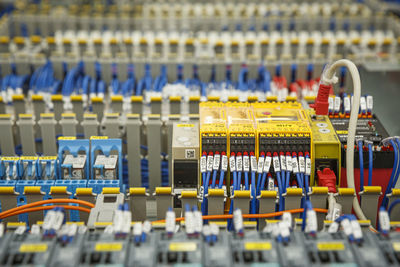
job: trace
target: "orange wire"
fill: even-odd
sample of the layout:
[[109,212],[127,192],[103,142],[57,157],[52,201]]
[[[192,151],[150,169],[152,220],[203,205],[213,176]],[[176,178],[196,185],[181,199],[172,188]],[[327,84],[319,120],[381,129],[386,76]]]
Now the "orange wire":
[[85,208],[76,206],[71,206],[65,205],[57,206],[51,205],[53,206],[42,206],[38,207],[28,208],[21,210],[13,212],[4,216],[1,216],[0,219],[2,219],[13,216],[18,215],[24,213],[39,211],[43,210],[47,210],[52,209],[56,207],[61,207],[68,210],[76,210],[84,212],[90,213],[90,209]]
[[2,217],[16,211],[32,207],[39,206],[46,204],[65,203],[72,203],[79,204],[87,206],[94,209],[95,205],[89,202],[81,200],[75,199],[50,199],[48,200],[44,200],[31,203],[7,210],[0,213],[0,217]]
[[[295,209],[277,212],[261,214],[242,214],[243,218],[269,218],[273,217],[282,216],[284,212],[295,213],[300,213],[304,211],[304,210],[305,209],[301,208],[299,209]],[[229,219],[233,218],[233,214],[225,214],[223,215],[208,215],[202,216],[203,220],[208,220],[225,219]],[[314,210],[317,212],[322,213],[326,213],[329,211],[326,209],[315,208]],[[164,220],[158,220],[156,221],[151,222],[153,223],[163,223],[166,221]],[[180,217],[175,219],[176,222],[184,220],[184,217]]]

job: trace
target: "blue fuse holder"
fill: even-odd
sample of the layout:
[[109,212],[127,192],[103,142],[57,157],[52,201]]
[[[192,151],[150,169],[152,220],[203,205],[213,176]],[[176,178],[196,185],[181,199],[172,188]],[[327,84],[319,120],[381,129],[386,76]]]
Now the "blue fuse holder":
[[82,188],[87,187],[88,180],[57,180],[54,182],[54,186],[65,186],[67,187],[67,191],[71,193],[72,197],[75,193],[77,188]]
[[[18,174],[18,171],[19,157],[2,157],[1,160],[1,167],[0,172],[2,180],[17,180],[20,178]],[[9,170],[7,172],[7,166],[9,166]]]
[[[120,187],[121,191],[123,190],[123,178],[122,173],[123,169],[122,162],[123,158],[122,151],[122,139],[109,139],[103,136],[99,137],[92,136],[90,142],[91,140],[90,156],[91,176],[92,180],[99,181],[104,180],[102,179],[95,179],[95,175],[94,170],[95,167],[99,169],[103,166],[95,166],[96,156],[96,152],[99,152],[107,157],[109,157],[112,151],[117,151],[118,155],[117,166],[118,166],[117,175],[117,179],[118,177],[117,183],[111,182],[116,180],[108,180],[104,179],[106,186],[109,187],[108,184],[113,184],[114,188],[117,184],[117,187]],[[88,186],[92,185],[91,181],[89,181]],[[95,193],[99,193],[94,188],[93,188]],[[96,187],[100,185],[100,184],[94,184]]]
[[[61,137],[58,139],[59,143],[59,148],[58,152],[59,164],[60,165],[58,177],[62,178],[63,177],[61,173],[62,172],[63,162],[64,157],[63,156],[64,152],[68,152],[75,157],[78,157],[79,152],[85,152],[86,158],[85,166],[84,168],[84,172],[86,179],[89,179],[90,175],[89,170],[89,149],[90,145],[89,140],[85,139],[78,140],[77,141],[75,137]],[[69,167],[72,168],[72,166]]]
[[36,156],[21,156],[19,161],[17,165],[17,169],[18,177],[23,180],[33,180],[37,179],[37,167],[38,157]]
[[40,156],[37,162],[37,169],[36,167],[37,173],[37,179],[44,180],[52,180],[57,179],[59,178],[58,173],[59,175],[59,162],[57,156]]

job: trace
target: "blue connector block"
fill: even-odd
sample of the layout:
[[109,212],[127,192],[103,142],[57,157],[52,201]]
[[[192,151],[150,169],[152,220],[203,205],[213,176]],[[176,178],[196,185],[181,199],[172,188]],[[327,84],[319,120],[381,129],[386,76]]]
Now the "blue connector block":
[[82,188],[87,187],[87,180],[56,180],[54,186],[65,186],[67,187],[67,191],[71,193],[73,195],[71,195],[72,197],[75,193],[77,188]]
[[[96,194],[101,194],[104,187],[120,187],[122,190],[123,188],[120,184],[120,181],[116,180],[89,180],[87,184],[88,189],[89,188],[92,188],[92,192]],[[123,192],[125,191],[121,190],[121,192]]]
[[[25,205],[27,202],[27,200],[24,194],[24,188],[27,186],[35,186],[36,182],[36,180],[18,180],[15,186],[15,191],[19,193],[20,194],[17,198],[17,206]],[[28,215],[26,213],[18,215],[18,220],[21,222],[25,222],[27,226],[28,224]]]
[[55,182],[55,180],[36,180],[35,186],[36,185],[41,187],[41,191],[44,192],[45,192],[46,196],[44,197],[47,199],[50,193],[50,187],[54,186]]
[[[55,180],[54,185],[55,186],[65,186],[67,187],[67,191],[71,193],[70,198],[74,198],[75,193],[77,188],[79,188],[86,187],[87,183],[87,180]],[[79,215],[79,211],[73,210],[69,210],[71,211],[66,211],[66,213],[69,213],[69,221],[79,221],[80,219]],[[70,204],[68,205],[75,206],[79,206],[76,204]]]
[[[99,152],[105,155],[105,156],[109,156],[110,155],[112,151],[117,151],[118,155],[118,181],[117,179],[118,185],[114,187],[120,187],[121,192],[123,188],[123,178],[122,173],[123,169],[122,160],[123,162],[122,147],[122,140],[120,139],[92,139],[91,141],[90,154],[90,158],[91,176],[93,179],[94,175],[94,170],[93,165],[94,167],[96,153]],[[104,180],[107,181],[108,183],[108,180]],[[89,182],[88,185],[89,187]]]
[[37,181],[35,180],[18,180],[15,187],[15,191],[17,192],[21,195],[25,194],[24,193],[24,190],[25,186],[35,186],[35,185]]
[[0,180],[0,187],[9,186],[15,187],[17,182],[17,180]]

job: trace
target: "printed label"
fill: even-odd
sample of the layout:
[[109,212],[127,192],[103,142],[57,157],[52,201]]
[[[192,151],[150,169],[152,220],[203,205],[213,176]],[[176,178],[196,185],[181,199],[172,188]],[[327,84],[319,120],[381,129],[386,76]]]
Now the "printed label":
[[213,168],[213,170],[217,170],[219,169],[220,161],[220,154],[216,154],[214,157]]
[[207,172],[206,171],[207,165],[207,161],[206,156],[202,156],[200,161],[200,165],[201,173]]
[[227,171],[228,165],[228,159],[226,155],[224,155],[222,156],[221,165],[221,171],[222,169],[225,173]]
[[250,161],[249,156],[243,156],[243,171],[245,172],[249,172],[250,170]]
[[265,158],[263,157],[259,157],[258,162],[257,171],[258,173],[262,173],[264,165]]
[[265,159],[264,165],[263,172],[268,173],[270,171],[270,167],[272,162],[272,157],[268,156]]
[[236,163],[235,158],[236,157],[232,156],[230,158],[230,171],[232,172],[236,171]]

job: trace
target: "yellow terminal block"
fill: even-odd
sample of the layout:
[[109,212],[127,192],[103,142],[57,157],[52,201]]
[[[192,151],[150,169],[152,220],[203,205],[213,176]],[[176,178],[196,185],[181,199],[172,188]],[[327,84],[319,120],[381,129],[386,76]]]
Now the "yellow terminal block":
[[92,188],[77,188],[75,192],[77,196],[78,195],[92,195],[93,193]]
[[43,101],[43,96],[41,95],[32,95],[31,99],[33,100],[31,101]]
[[22,94],[14,94],[16,95],[12,95],[12,100],[15,101],[23,101],[24,99],[24,95]]
[[132,195],[146,195],[146,188],[142,187],[137,187],[133,188],[133,187],[129,189],[129,194]]
[[62,101],[63,100],[63,96],[61,95],[52,95],[51,97],[51,101]]
[[50,189],[50,194],[67,194],[67,187],[65,186],[52,186]]
[[170,187],[156,187],[155,190],[156,195],[170,195],[172,192],[172,188]]
[[250,198],[250,190],[236,190],[234,193],[234,198]]
[[70,97],[70,100],[74,102],[81,102],[83,99],[82,95],[74,95]]
[[196,198],[197,196],[197,191],[187,191],[185,190],[181,192],[181,197],[184,198]]
[[111,101],[114,102],[122,102],[123,101],[123,97],[120,95],[113,95],[115,96],[111,96]]
[[150,99],[151,102],[161,102],[162,101],[162,97],[160,96],[152,96]]
[[208,96],[207,99],[209,101],[219,101],[220,99],[220,97],[218,96]]
[[181,96],[170,96],[169,99],[170,102],[181,102]]
[[8,44],[10,39],[9,38],[8,36],[0,36],[0,44]]
[[131,102],[143,102],[143,96],[131,96]]
[[116,187],[104,187],[102,191],[103,194],[119,194],[120,192],[120,188]]

